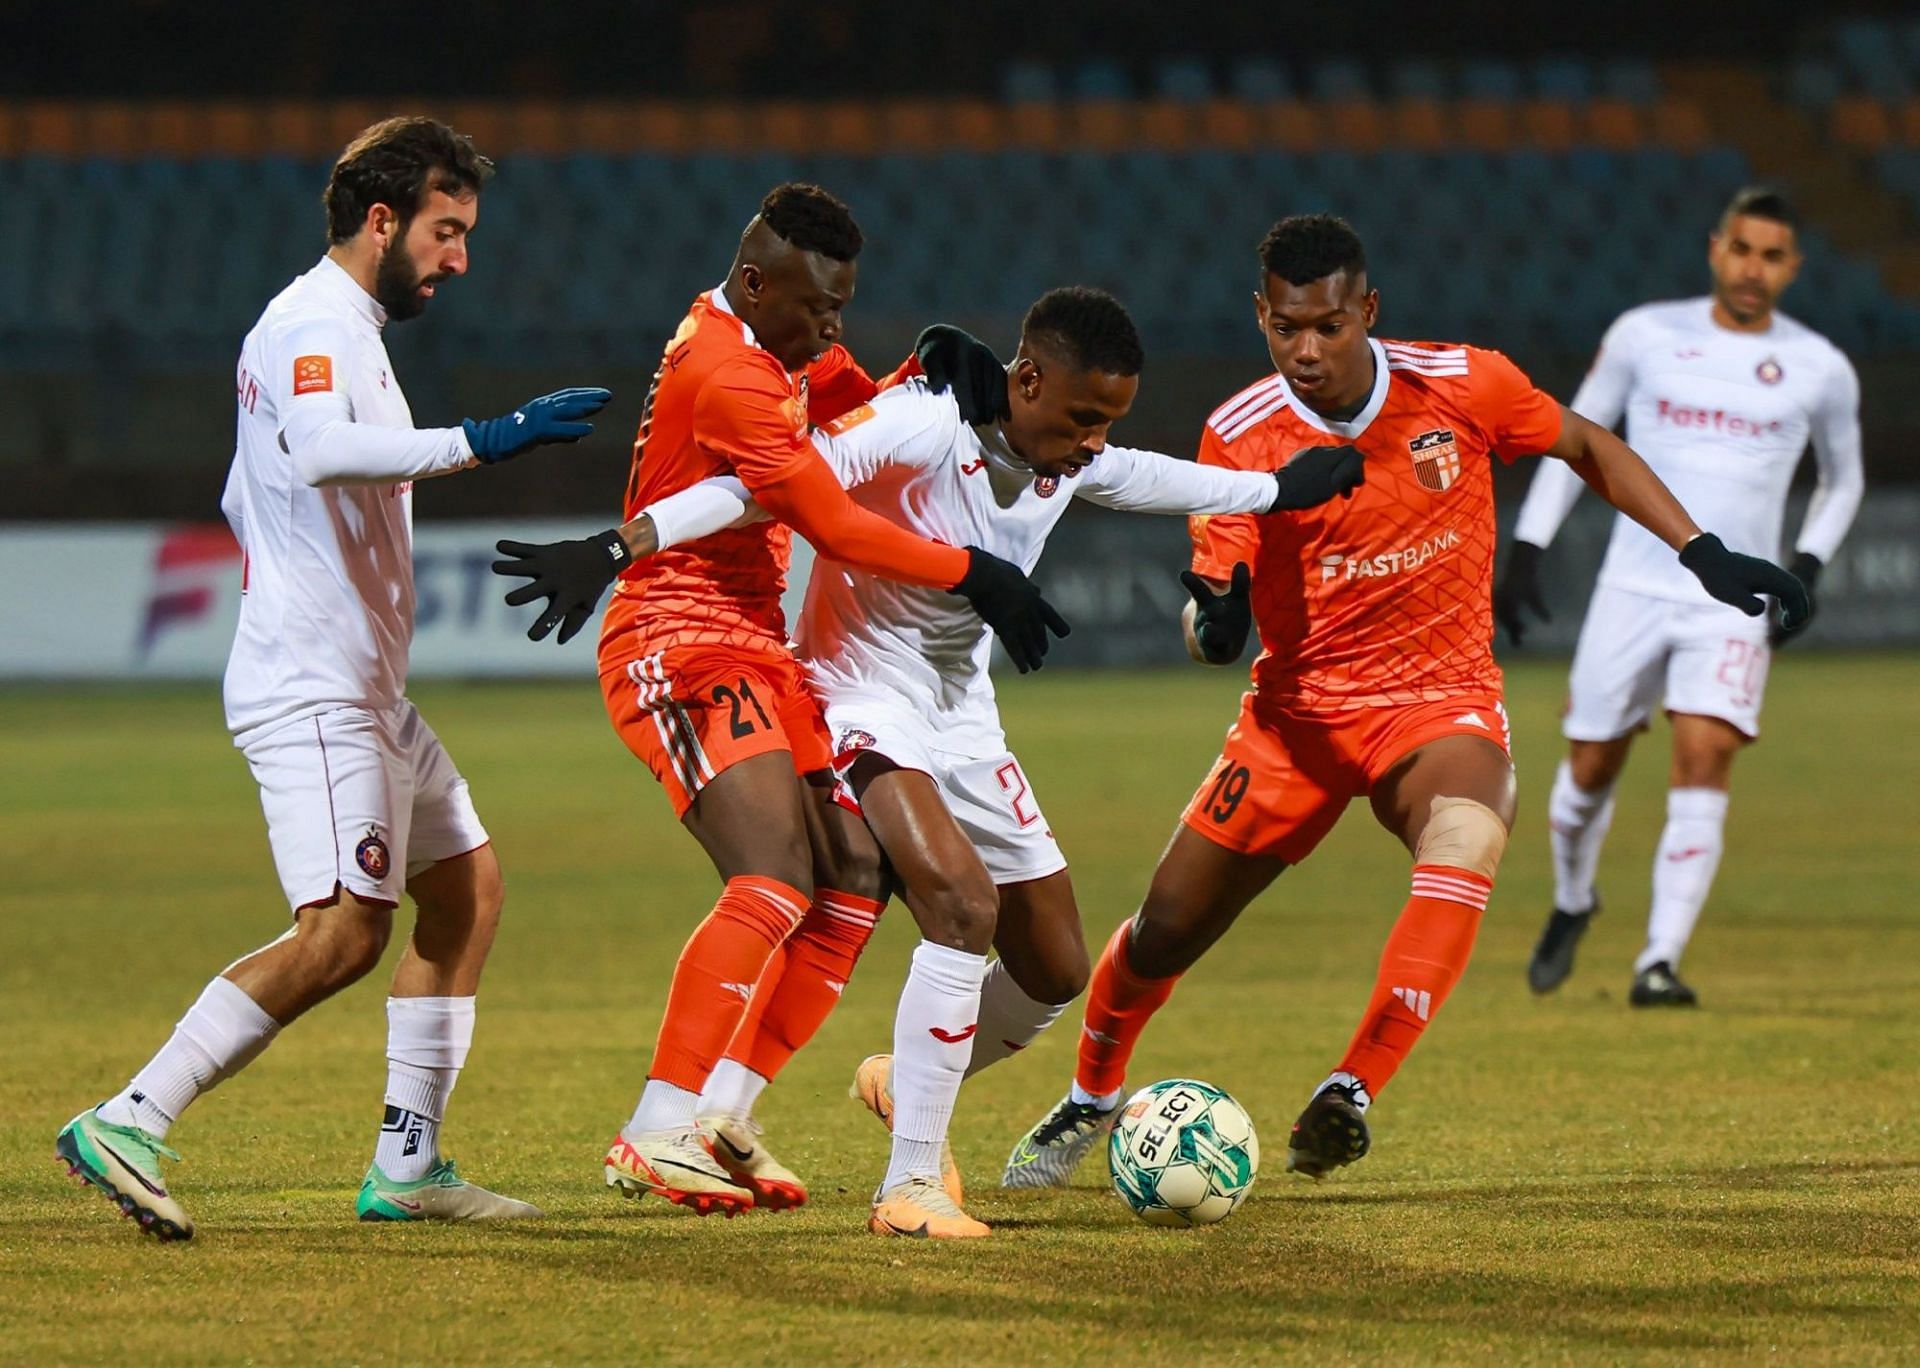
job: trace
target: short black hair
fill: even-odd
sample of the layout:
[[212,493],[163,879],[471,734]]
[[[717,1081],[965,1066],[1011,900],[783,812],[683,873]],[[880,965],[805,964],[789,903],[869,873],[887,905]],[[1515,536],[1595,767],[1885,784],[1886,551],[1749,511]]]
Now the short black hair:
[[1276,222],[1259,245],[1259,256],[1264,271],[1294,285],[1304,285],[1345,270],[1353,278],[1366,272],[1365,251],[1358,235],[1346,220],[1328,213],[1290,216]]
[[1076,368],[1124,376],[1137,376],[1144,366],[1144,350],[1134,322],[1119,300],[1102,289],[1080,286],[1054,288],[1041,296],[1028,310],[1022,323],[1022,341],[1061,358]]
[[790,181],[775,187],[762,200],[758,216],[776,235],[795,248],[841,262],[853,262],[863,246],[863,236],[847,204],[817,185]]
[[471,139],[436,120],[418,116],[397,116],[377,122],[357,135],[336,160],[323,196],[330,243],[346,242],[359,232],[372,205],[388,204],[403,225],[409,223],[433,189],[457,196],[467,193],[478,194],[494,171],[493,163],[477,151]]
[[1720,221],[1723,226],[1737,216],[1751,216],[1779,223],[1797,232],[1800,225],[1798,213],[1785,195],[1774,187],[1762,185],[1750,185],[1737,191],[1728,203]]

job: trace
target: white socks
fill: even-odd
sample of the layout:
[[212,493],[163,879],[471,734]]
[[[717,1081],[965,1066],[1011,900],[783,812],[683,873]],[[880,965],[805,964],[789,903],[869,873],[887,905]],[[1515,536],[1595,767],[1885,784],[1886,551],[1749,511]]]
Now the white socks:
[[1070,1085],[1068,1099],[1075,1104],[1096,1106],[1103,1111],[1111,1110],[1121,1099],[1125,1089],[1119,1089],[1105,1095],[1095,1095],[1088,1092],[1075,1080]]
[[892,1157],[880,1191],[885,1192],[913,1177],[940,1180],[941,1148],[980,1023],[982,986],[987,974],[987,957],[923,941],[915,950],[896,1016],[891,1087],[894,1105]]
[[649,1078],[646,1083],[635,1110],[623,1132],[630,1138],[651,1132],[681,1131],[691,1129],[696,1123],[701,1095],[662,1080]]
[[389,1073],[385,1094],[385,1113],[374,1161],[389,1179],[410,1183],[424,1177],[439,1161],[438,1132],[457,1079],[470,1051],[475,1021],[474,997],[391,997],[387,1000]]
[[101,1118],[113,1124],[136,1126],[161,1139],[191,1101],[245,1067],[268,1046],[281,1027],[232,981],[215,977],[178,1023],[172,1037],[121,1093],[99,1107]]
[[1723,831],[1729,796],[1723,791],[1700,788],[1670,789],[1667,820],[1654,861],[1647,945],[1635,962],[1635,973],[1662,961],[1677,968],[1708,895],[1723,849]]
[[1563,759],[1557,769],[1549,803],[1549,817],[1555,881],[1554,907],[1562,912],[1579,913],[1591,911],[1594,905],[1594,878],[1600,850],[1614,814],[1613,785],[1597,791],[1582,790],[1573,781],[1570,763]]
[[722,1058],[711,1072],[698,1097],[696,1112],[699,1118],[722,1117],[743,1121],[749,1120],[758,1097],[770,1081],[733,1058]]
[[1059,1016],[1067,1004],[1044,1004],[1031,999],[1015,982],[1002,960],[995,959],[989,967],[981,990],[979,1010],[979,1028],[973,1042],[972,1056],[965,1070],[965,1077],[970,1078],[984,1068],[1010,1056],[1026,1046]]

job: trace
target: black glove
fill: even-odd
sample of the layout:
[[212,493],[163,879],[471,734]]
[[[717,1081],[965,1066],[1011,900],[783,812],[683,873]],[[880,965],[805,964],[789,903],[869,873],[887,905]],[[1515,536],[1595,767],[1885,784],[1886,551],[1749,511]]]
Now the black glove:
[[1803,632],[1817,613],[1817,603],[1813,592],[1819,575],[1823,568],[1823,562],[1817,557],[1807,552],[1797,552],[1788,564],[1788,570],[1805,587],[1807,602],[1806,615],[1791,627],[1785,625],[1784,612],[1776,618],[1769,632],[1769,644],[1775,649],[1781,648]]
[[575,442],[592,433],[592,425],[581,420],[599,411],[611,399],[611,392],[601,387],[567,389],[532,399],[507,416],[481,421],[463,419],[463,427],[476,458],[489,465],[509,459],[537,445]]
[[1542,547],[1516,539],[1510,543],[1506,571],[1494,589],[1492,602],[1494,617],[1516,645],[1522,643],[1527,628],[1523,609],[1529,610],[1544,622],[1552,618],[1541,591],[1539,565],[1544,552]]
[[1193,623],[1194,636],[1204,658],[1210,663],[1218,665],[1232,664],[1242,654],[1252,626],[1249,567],[1244,561],[1233,566],[1229,589],[1223,594],[1215,594],[1203,579],[1189,570],[1180,572],[1180,580],[1192,597],[1196,607]]
[[496,542],[497,552],[514,559],[493,561],[491,568],[497,575],[526,577],[530,582],[511,590],[504,596],[507,605],[518,606],[545,597],[548,605],[528,631],[529,640],[540,641],[559,625],[558,644],[566,644],[590,618],[604,590],[633,559],[618,529],[611,529],[590,538],[538,545],[506,540]]
[[957,327],[937,323],[926,328],[917,338],[914,351],[931,390],[937,393],[953,390],[962,418],[971,425],[1002,420],[1010,416],[1005,366],[990,347]]
[[970,557],[967,575],[950,591],[967,599],[1000,640],[1020,674],[1041,668],[1049,645],[1048,630],[1063,638],[1070,634],[1069,624],[1042,596],[1040,591],[1017,566],[977,547],[967,547]]
[[1268,512],[1305,510],[1326,503],[1336,496],[1350,498],[1354,489],[1364,484],[1364,456],[1356,447],[1349,445],[1312,447],[1297,453],[1275,475],[1277,495]]
[[1759,616],[1767,609],[1759,594],[1768,594],[1778,599],[1781,606],[1780,627],[1787,632],[1797,632],[1811,615],[1811,602],[1806,586],[1789,572],[1768,561],[1728,550],[1715,534],[1704,533],[1695,537],[1679,552],[1680,563],[1692,572],[1711,597],[1735,607],[1749,616]]

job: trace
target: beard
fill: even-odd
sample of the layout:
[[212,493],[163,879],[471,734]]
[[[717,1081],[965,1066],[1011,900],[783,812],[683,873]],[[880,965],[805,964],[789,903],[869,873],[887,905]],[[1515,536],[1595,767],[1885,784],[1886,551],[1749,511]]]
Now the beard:
[[419,292],[424,283],[438,283],[442,276],[422,277],[405,247],[403,234],[382,253],[377,267],[374,296],[385,310],[390,320],[406,320],[421,316],[428,302],[428,298]]

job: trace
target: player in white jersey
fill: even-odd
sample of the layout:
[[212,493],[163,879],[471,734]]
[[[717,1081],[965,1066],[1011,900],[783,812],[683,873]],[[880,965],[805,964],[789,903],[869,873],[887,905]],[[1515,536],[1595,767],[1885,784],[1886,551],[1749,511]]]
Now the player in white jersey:
[[[1863,494],[1857,379],[1848,359],[1827,340],[1774,308],[1800,266],[1794,211],[1775,191],[1748,188],[1734,197],[1710,241],[1711,296],[1632,309],[1615,321],[1571,407],[1609,428],[1625,417],[1627,441],[1686,505],[1737,551],[1772,559],[1779,547],[1790,480],[1810,441],[1819,481],[1789,565],[1809,590],[1840,544]],[[1576,947],[1597,905],[1594,871],[1613,812],[1613,789],[1632,742],[1659,703],[1672,718],[1673,748],[1667,821],[1654,861],[1648,938],[1636,961],[1630,1000],[1636,1006],[1693,1005],[1697,995],[1676,973],[1721,857],[1731,769],[1738,750],[1756,738],[1771,649],[1794,634],[1711,600],[1653,536],[1626,517],[1616,521],[1575,654],[1563,730],[1572,745],[1552,788],[1549,811],[1556,884],[1555,905],[1528,968],[1534,991],[1550,992],[1571,973]],[[1578,497],[1580,482],[1569,466],[1544,461],[1521,508],[1508,568],[1495,598],[1496,613],[1517,642],[1524,632],[1523,608],[1545,615],[1538,587],[1538,560]]]
[[[859,1069],[854,1092],[891,1125],[894,1149],[868,1224],[878,1234],[958,1238],[985,1236],[989,1228],[965,1214],[945,1141],[961,1078],[1021,1049],[1084,988],[1089,964],[1065,859],[1001,727],[988,666],[993,641],[979,617],[953,593],[894,582],[825,560],[815,563],[795,641],[835,739],[835,769],[872,830],[923,933],[899,1004],[892,1055],[871,1056]],[[1107,428],[1132,406],[1143,354],[1125,308],[1100,290],[1052,290],[1029,310],[997,414],[972,410],[972,400],[910,380],[816,433],[815,442],[857,502],[905,528],[957,545],[980,546],[1030,572],[1073,497],[1120,510],[1192,515],[1312,507],[1361,483],[1362,459],[1353,447],[1316,448],[1277,472],[1232,471],[1106,444]],[[707,534],[753,510],[737,481],[713,480],[648,509],[661,546]],[[826,1010],[795,1031],[798,1001],[832,1004],[804,980],[811,958],[793,950],[757,984],[750,1019],[809,1035]],[[753,1040],[737,1037],[703,1091],[701,1113],[745,1122],[766,1079],[749,1071]]]
[[541,443],[576,441],[592,429],[582,420],[610,398],[605,389],[573,390],[535,400],[504,418],[417,431],[381,339],[385,322],[418,316],[446,278],[465,273],[480,191],[492,168],[465,137],[427,118],[394,118],[367,128],[337,160],[325,196],[330,244],[325,256],[270,303],[244,342],[237,376],[237,446],[222,505],[244,554],[242,612],[225,679],[226,720],[259,785],[275,864],[295,922],[285,936],[233,963],[210,983],[161,1050],[118,1095],[78,1116],[60,1132],[56,1149],[72,1170],[162,1239],[189,1238],[194,1227],[159,1172],[166,1134],[187,1105],[253,1060],[289,1021],[374,969],[385,950],[402,890],[416,902],[417,919],[387,1000],[389,1069],[384,1120],[356,1205],[363,1221],[538,1216],[536,1208],[464,1182],[438,1151],[438,1129],[473,1036],[475,992],[503,902],[499,867],[458,770],[404,694],[414,609],[411,545],[411,481],[506,459]]

